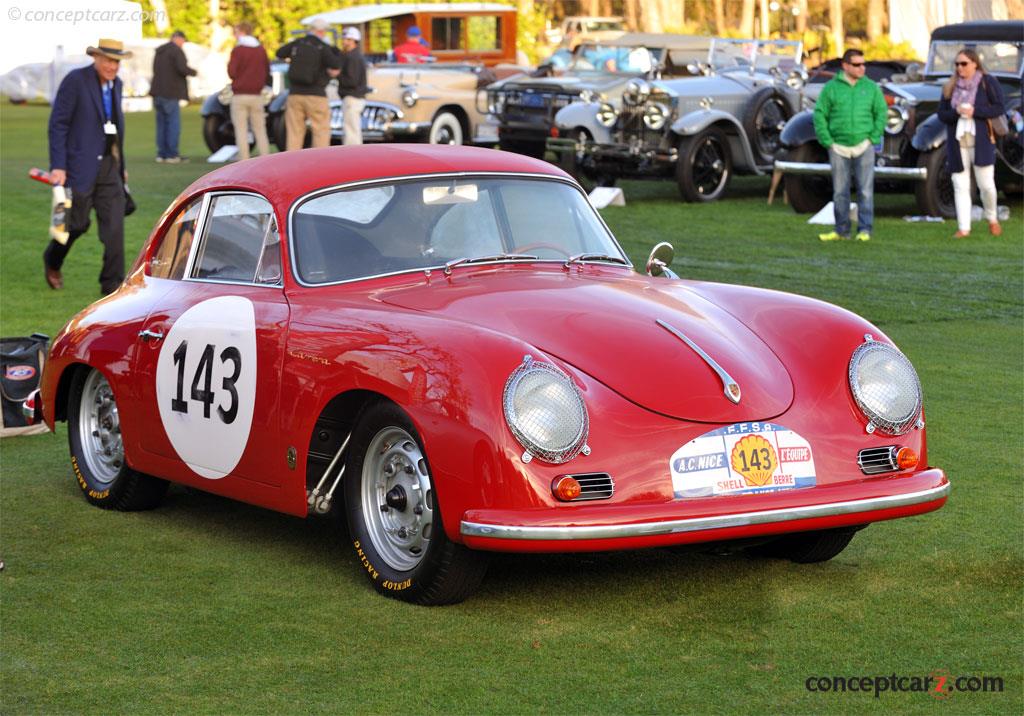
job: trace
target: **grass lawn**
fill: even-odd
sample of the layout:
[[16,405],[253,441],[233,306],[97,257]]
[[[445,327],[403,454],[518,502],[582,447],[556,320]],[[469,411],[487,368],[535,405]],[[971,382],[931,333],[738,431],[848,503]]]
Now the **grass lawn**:
[[[173,489],[163,508],[147,513],[112,513],[89,507],[72,478],[64,426],[57,434],[4,440],[0,448],[0,644],[0,713],[684,713],[1022,713],[1024,519],[1020,469],[1024,452],[1024,223],[1019,199],[999,241],[978,225],[972,239],[953,241],[954,224],[909,224],[900,217],[917,212],[911,195],[880,196],[875,238],[869,243],[818,243],[817,231],[783,204],[766,207],[767,179],[737,180],[731,198],[709,206],[683,205],[670,183],[626,183],[627,206],[603,214],[638,267],[658,240],[675,243],[677,271],[685,278],[744,283],[816,296],[865,315],[895,340],[914,362],[925,388],[930,462],[947,470],[954,487],[948,506],[933,514],[871,526],[833,561],[813,566],[663,550],[568,556],[497,556],[479,593],[459,606],[427,609],[382,598],[371,589],[350,549],[328,519],[296,519],[192,491]],[[25,177],[30,166],[47,167],[46,108],[2,105],[0,119],[0,335],[55,334],[70,315],[97,298],[101,248],[94,230],[78,241],[65,266],[65,290],[53,293],[43,282],[41,258],[49,209],[48,190]],[[126,223],[129,262],[172,197],[207,169],[195,107],[184,113],[182,152],[200,160],[181,166],[155,165],[152,114],[128,117],[129,183],[140,209]],[[924,676],[935,673],[1002,677],[1003,693],[881,693],[812,693],[804,686],[809,676]]]

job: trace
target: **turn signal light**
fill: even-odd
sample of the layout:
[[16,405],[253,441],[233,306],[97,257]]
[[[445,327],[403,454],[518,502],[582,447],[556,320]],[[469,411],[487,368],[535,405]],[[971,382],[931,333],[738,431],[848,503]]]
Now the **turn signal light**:
[[554,138],[558,138],[560,136],[560,132],[558,127],[556,126],[552,126],[550,130],[550,136]]
[[568,502],[573,500],[580,496],[581,492],[581,488],[579,482],[574,478],[570,476],[562,476],[554,480],[552,484],[552,492],[557,499]]
[[907,447],[903,447],[898,450],[896,457],[896,462],[899,469],[902,470],[912,469],[918,465],[919,458],[915,451]]

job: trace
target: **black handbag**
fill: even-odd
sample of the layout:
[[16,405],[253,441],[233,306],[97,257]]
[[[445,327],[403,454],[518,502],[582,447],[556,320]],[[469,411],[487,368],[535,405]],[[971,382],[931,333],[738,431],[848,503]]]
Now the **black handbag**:
[[48,347],[48,336],[36,333],[28,337],[0,338],[0,404],[2,404],[2,424],[0,424],[0,437],[48,432],[50,428],[44,423],[30,426],[22,411],[22,402],[39,387],[41,375]]

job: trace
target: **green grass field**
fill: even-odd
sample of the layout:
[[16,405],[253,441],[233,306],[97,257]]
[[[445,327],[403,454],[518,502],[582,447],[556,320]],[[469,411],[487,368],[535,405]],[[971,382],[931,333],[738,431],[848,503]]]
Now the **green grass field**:
[[[112,513],[89,507],[72,478],[64,426],[56,434],[4,440],[0,448],[0,626],[0,713],[815,713],[1022,713],[1024,498],[1020,475],[1024,446],[1024,223],[1019,199],[999,241],[978,225],[971,239],[953,242],[954,224],[905,224],[902,215],[916,213],[911,194],[881,197],[874,241],[822,245],[813,228],[782,203],[766,207],[767,179],[738,180],[731,198],[710,206],[682,205],[671,183],[626,183],[627,207],[605,210],[606,219],[639,267],[656,241],[671,240],[678,251],[674,267],[683,277],[750,284],[820,297],[860,313],[879,325],[912,359],[924,384],[931,463],[946,469],[954,488],[946,508],[928,515],[871,526],[831,563],[808,565],[662,550],[569,556],[497,556],[479,593],[459,606],[429,609],[381,598],[372,590],[344,539],[326,519],[300,520],[192,491],[173,489],[163,508],[147,513]],[[70,316],[97,297],[101,247],[93,231],[78,242],[65,265],[65,290],[53,293],[43,282],[41,258],[49,209],[47,188],[25,178],[30,166],[47,167],[46,108],[3,105],[0,117],[0,335],[55,334]],[[179,166],[155,165],[151,114],[129,116],[129,182],[140,209],[126,223],[129,262],[172,197],[207,169],[196,108],[185,112],[182,151],[201,160]],[[881,693],[812,693],[804,686],[809,676],[923,676],[935,673],[1001,677],[1002,693]]]

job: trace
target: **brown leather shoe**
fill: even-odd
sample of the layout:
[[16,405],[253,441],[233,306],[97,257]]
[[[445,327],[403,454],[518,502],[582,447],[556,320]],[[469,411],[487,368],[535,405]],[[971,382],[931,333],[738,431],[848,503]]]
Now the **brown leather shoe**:
[[1002,228],[998,221],[989,222],[989,226],[990,234],[994,237],[998,237],[1002,235]]
[[966,238],[970,236],[970,232],[966,231],[958,230],[953,237],[955,239]]
[[50,288],[55,290],[59,290],[63,288],[63,280],[60,270],[54,269],[44,264],[45,272],[45,279]]

